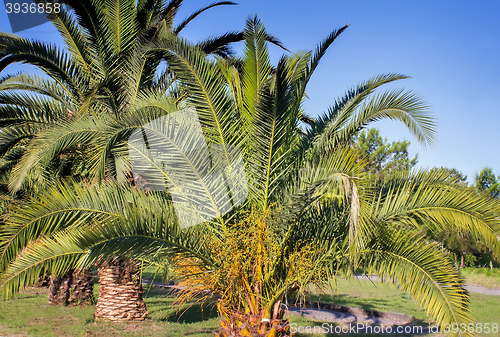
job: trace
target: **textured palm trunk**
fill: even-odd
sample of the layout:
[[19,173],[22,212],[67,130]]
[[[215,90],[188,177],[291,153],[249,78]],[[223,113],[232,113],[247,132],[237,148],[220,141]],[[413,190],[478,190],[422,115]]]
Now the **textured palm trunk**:
[[51,277],[50,279],[48,301],[51,304],[77,305],[83,303],[92,304],[94,303],[93,290],[93,277],[91,269],[82,269],[80,270],[70,270],[65,275],[57,277]]
[[144,320],[148,313],[142,297],[143,290],[140,278],[140,271],[137,265],[133,263],[127,262],[124,259],[116,258],[110,261],[99,269],[99,295],[96,306],[95,317],[107,320],[115,321],[132,320]]

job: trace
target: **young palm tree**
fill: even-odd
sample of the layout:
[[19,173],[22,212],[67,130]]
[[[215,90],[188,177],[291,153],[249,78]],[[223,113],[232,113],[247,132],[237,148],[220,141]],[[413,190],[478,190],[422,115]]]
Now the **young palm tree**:
[[[113,157],[126,164],[114,166],[118,174],[130,172],[129,160],[140,155],[149,163],[135,162],[131,166],[142,173],[156,166],[156,174],[142,176],[149,191],[140,191],[141,182],[136,178],[134,187],[107,182],[100,185],[59,185],[11,214],[3,237],[2,282],[10,295],[45,270],[61,275],[70,268],[104,264],[110,257],[127,255],[157,265],[169,261],[175,265],[186,291],[180,299],[187,300],[204,293],[214,295],[221,318],[219,336],[259,334],[288,335],[282,304],[312,283],[321,286],[341,272],[348,275],[359,266],[365,266],[378,273],[383,281],[393,283],[410,293],[439,324],[469,322],[468,299],[463,280],[448,260],[444,251],[423,236],[424,228],[447,228],[466,232],[486,242],[498,257],[498,201],[483,198],[454,184],[443,174],[422,172],[393,178],[383,190],[369,190],[372,185],[363,172],[364,162],[349,145],[354,135],[372,121],[387,117],[403,122],[422,144],[433,144],[434,123],[421,99],[409,92],[394,90],[375,93],[383,84],[406,78],[398,73],[378,76],[350,90],[304,130],[300,122],[307,119],[302,107],[307,83],[328,47],[345,28],[335,31],[312,53],[302,53],[282,58],[276,67],[271,66],[266,45],[266,33],[258,18],[248,19],[245,34],[245,54],[241,62],[208,59],[202,51],[183,40],[173,37],[165,38],[154,52],[167,61],[173,71],[176,88],[186,96],[183,105],[193,107],[208,150],[184,152],[184,162],[175,156],[161,156],[155,145],[172,144],[180,149],[198,149],[195,137],[187,131],[182,138],[183,118],[190,118],[186,112],[175,122],[176,104],[157,103],[155,95],[147,96],[146,103],[131,105],[126,119],[108,119],[78,120],[61,129],[44,135],[44,146],[36,163],[43,163],[74,142],[75,136],[94,131],[92,164],[103,178],[106,173],[106,159]],[[180,229],[179,205],[205,221],[198,225]],[[211,185],[214,180],[204,178],[223,172],[224,184]],[[137,130],[144,136],[146,146],[140,147],[132,139]],[[175,185],[176,181],[198,181],[187,190]],[[209,200],[203,209],[191,207],[198,199]],[[244,166],[242,183],[240,163]]]

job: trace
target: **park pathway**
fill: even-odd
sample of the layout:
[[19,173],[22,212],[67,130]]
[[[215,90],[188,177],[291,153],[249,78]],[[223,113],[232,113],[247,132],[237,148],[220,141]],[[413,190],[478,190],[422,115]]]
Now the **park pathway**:
[[[500,296],[500,288],[487,288],[482,286],[474,285],[467,285],[466,288],[469,292],[487,295]],[[172,284],[167,284],[157,281],[153,281],[153,286],[164,287],[174,289],[179,287]],[[378,281],[378,277],[374,275],[369,276],[363,275],[356,275],[355,277],[360,280],[365,280]],[[146,285],[151,285],[151,279],[144,278],[142,282]]]

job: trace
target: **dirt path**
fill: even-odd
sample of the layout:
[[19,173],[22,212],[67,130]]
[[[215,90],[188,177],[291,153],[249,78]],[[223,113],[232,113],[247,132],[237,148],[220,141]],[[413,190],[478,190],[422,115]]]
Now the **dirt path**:
[[[368,316],[360,313],[350,313],[332,310],[318,309],[309,307],[303,308],[291,307],[289,310],[289,315],[302,317],[317,322],[314,326],[330,329],[328,332],[345,335],[349,333],[357,335],[376,332],[379,335],[395,335],[400,336],[405,335],[409,335],[413,336],[433,333],[438,331],[432,331],[432,327],[421,322],[415,322],[413,317],[395,313],[387,313],[377,312],[384,315],[381,317]],[[333,323],[337,326],[332,326],[328,323]],[[294,327],[299,330],[299,325]],[[307,329],[304,325],[301,329]]]
[[486,288],[481,286],[475,285],[467,285],[466,288],[469,292],[474,293],[476,293],[488,295],[493,295],[500,296],[500,289],[496,288]]

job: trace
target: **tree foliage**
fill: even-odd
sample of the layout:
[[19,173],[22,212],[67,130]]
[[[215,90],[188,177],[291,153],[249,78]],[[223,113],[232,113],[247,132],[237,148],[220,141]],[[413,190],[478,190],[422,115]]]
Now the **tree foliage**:
[[494,174],[492,169],[488,167],[485,167],[476,175],[475,180],[475,186],[478,192],[485,194],[493,198],[500,198],[500,181],[499,177]]
[[415,167],[418,162],[418,155],[412,158],[409,157],[408,148],[411,142],[406,140],[402,141],[394,141],[389,143],[386,138],[382,138],[378,129],[374,128],[369,128],[371,129],[361,131],[354,141],[355,145],[360,149],[361,155],[367,159],[367,168],[370,173],[382,175],[392,173],[396,171],[409,170]]

